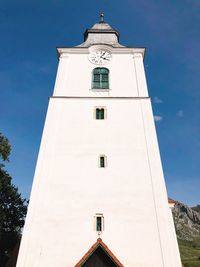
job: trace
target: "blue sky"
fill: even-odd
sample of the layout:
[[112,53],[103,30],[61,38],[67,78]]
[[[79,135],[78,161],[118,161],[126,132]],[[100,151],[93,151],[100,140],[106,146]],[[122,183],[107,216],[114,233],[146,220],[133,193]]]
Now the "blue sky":
[[59,0],[39,0],[1,1],[0,16],[0,33],[1,37],[0,50],[0,131],[9,138],[12,148],[10,160],[6,167],[23,196],[29,197],[41,137],[48,103],[48,97],[52,95],[58,60],[57,61],[56,47],[63,46],[72,46],[80,44],[83,39],[83,32],[99,20],[99,13],[102,9],[105,14],[105,20],[113,27],[119,30],[121,34],[120,39],[121,43],[128,46],[146,47],[145,66],[149,91],[152,98],[159,143],[167,187],[169,196],[189,205],[200,203],[200,116],[200,62],[199,58],[200,34],[200,0],[142,0],[138,1],[128,0],[75,1]]

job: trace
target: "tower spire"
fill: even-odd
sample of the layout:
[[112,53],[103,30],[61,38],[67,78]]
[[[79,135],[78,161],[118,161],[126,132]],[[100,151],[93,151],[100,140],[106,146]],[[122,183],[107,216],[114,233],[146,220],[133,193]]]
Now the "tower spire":
[[100,15],[100,22],[98,23],[104,23],[104,12],[101,12]]

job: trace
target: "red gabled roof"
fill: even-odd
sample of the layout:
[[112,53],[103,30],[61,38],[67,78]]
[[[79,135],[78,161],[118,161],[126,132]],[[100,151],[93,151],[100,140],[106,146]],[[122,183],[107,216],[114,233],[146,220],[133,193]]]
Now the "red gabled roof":
[[80,260],[74,267],[81,267],[81,266],[89,257],[96,249],[97,247],[101,246],[105,251],[111,258],[119,267],[124,267],[123,265],[115,256],[103,242],[101,238],[98,238],[97,240],[88,251]]
[[177,201],[174,200],[170,198],[168,198],[168,203],[171,204],[176,204]]

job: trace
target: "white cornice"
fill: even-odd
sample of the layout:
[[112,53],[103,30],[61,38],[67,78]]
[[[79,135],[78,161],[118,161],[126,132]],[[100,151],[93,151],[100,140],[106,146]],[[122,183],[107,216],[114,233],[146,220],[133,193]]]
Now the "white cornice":
[[[100,45],[99,43],[98,47],[102,46],[102,48],[105,47],[103,48],[107,47],[113,54],[117,53],[115,54],[141,54],[143,58],[144,57],[145,51],[147,49],[143,48],[139,48],[121,47],[114,47],[107,45]],[[66,54],[89,54],[91,47],[64,47],[62,48],[57,48],[58,54],[60,56]]]

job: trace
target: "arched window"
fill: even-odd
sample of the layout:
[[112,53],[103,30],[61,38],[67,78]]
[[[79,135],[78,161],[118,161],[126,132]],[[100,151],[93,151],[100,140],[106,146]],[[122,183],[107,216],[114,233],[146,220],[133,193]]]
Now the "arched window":
[[109,70],[106,68],[96,68],[93,70],[92,77],[92,89],[109,89]]
[[105,119],[104,118],[105,112],[104,113],[104,108],[96,108],[96,119],[101,120]]

